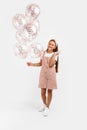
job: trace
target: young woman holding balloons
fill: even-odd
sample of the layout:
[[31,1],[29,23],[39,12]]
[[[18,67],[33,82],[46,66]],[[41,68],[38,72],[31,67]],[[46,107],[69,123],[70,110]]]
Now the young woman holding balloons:
[[51,39],[48,43],[47,49],[43,52],[43,54],[39,63],[37,63],[27,62],[27,65],[30,66],[42,66],[41,69],[39,79],[39,88],[41,88],[41,95],[43,104],[42,105],[39,110],[39,112],[43,112],[43,116],[47,116],[49,111],[50,106],[52,99],[52,93],[54,89],[57,89],[57,85],[56,72],[58,72],[59,54],[60,52],[58,50],[58,45],[54,39]]

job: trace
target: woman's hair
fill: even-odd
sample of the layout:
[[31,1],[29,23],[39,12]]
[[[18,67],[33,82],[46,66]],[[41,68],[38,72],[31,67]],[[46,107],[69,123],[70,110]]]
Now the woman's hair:
[[[58,71],[58,67],[59,63],[59,56],[57,56],[57,60],[55,64],[55,68],[57,74]],[[48,42],[53,41],[54,42],[56,47],[53,51],[53,52],[57,52],[58,50],[58,45],[54,39],[52,39]]]

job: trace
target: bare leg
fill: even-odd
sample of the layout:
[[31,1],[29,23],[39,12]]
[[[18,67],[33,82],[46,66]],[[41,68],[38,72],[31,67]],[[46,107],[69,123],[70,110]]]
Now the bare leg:
[[46,90],[47,89],[43,88],[41,90],[41,95],[43,103],[46,104]]
[[50,89],[48,89],[48,93],[47,102],[47,107],[49,108],[52,98],[52,90]]

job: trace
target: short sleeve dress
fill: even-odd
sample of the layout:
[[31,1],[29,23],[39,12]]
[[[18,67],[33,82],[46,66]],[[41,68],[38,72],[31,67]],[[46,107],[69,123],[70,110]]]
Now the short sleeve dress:
[[[51,67],[49,67],[49,62],[51,57],[54,53],[55,52],[49,53],[46,52],[46,50],[43,54],[42,59],[42,67],[40,72],[39,81],[39,88],[55,89],[57,89],[57,81],[56,76],[55,65]],[[55,57],[55,61],[57,58],[58,57]]]

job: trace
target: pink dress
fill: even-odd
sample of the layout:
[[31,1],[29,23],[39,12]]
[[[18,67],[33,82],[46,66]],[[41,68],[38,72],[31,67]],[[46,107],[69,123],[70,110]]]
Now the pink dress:
[[43,53],[42,62],[42,67],[40,72],[39,83],[39,88],[43,88],[52,89],[57,89],[57,84],[56,75],[55,66],[51,67],[49,67],[49,65],[50,57],[45,57]]

